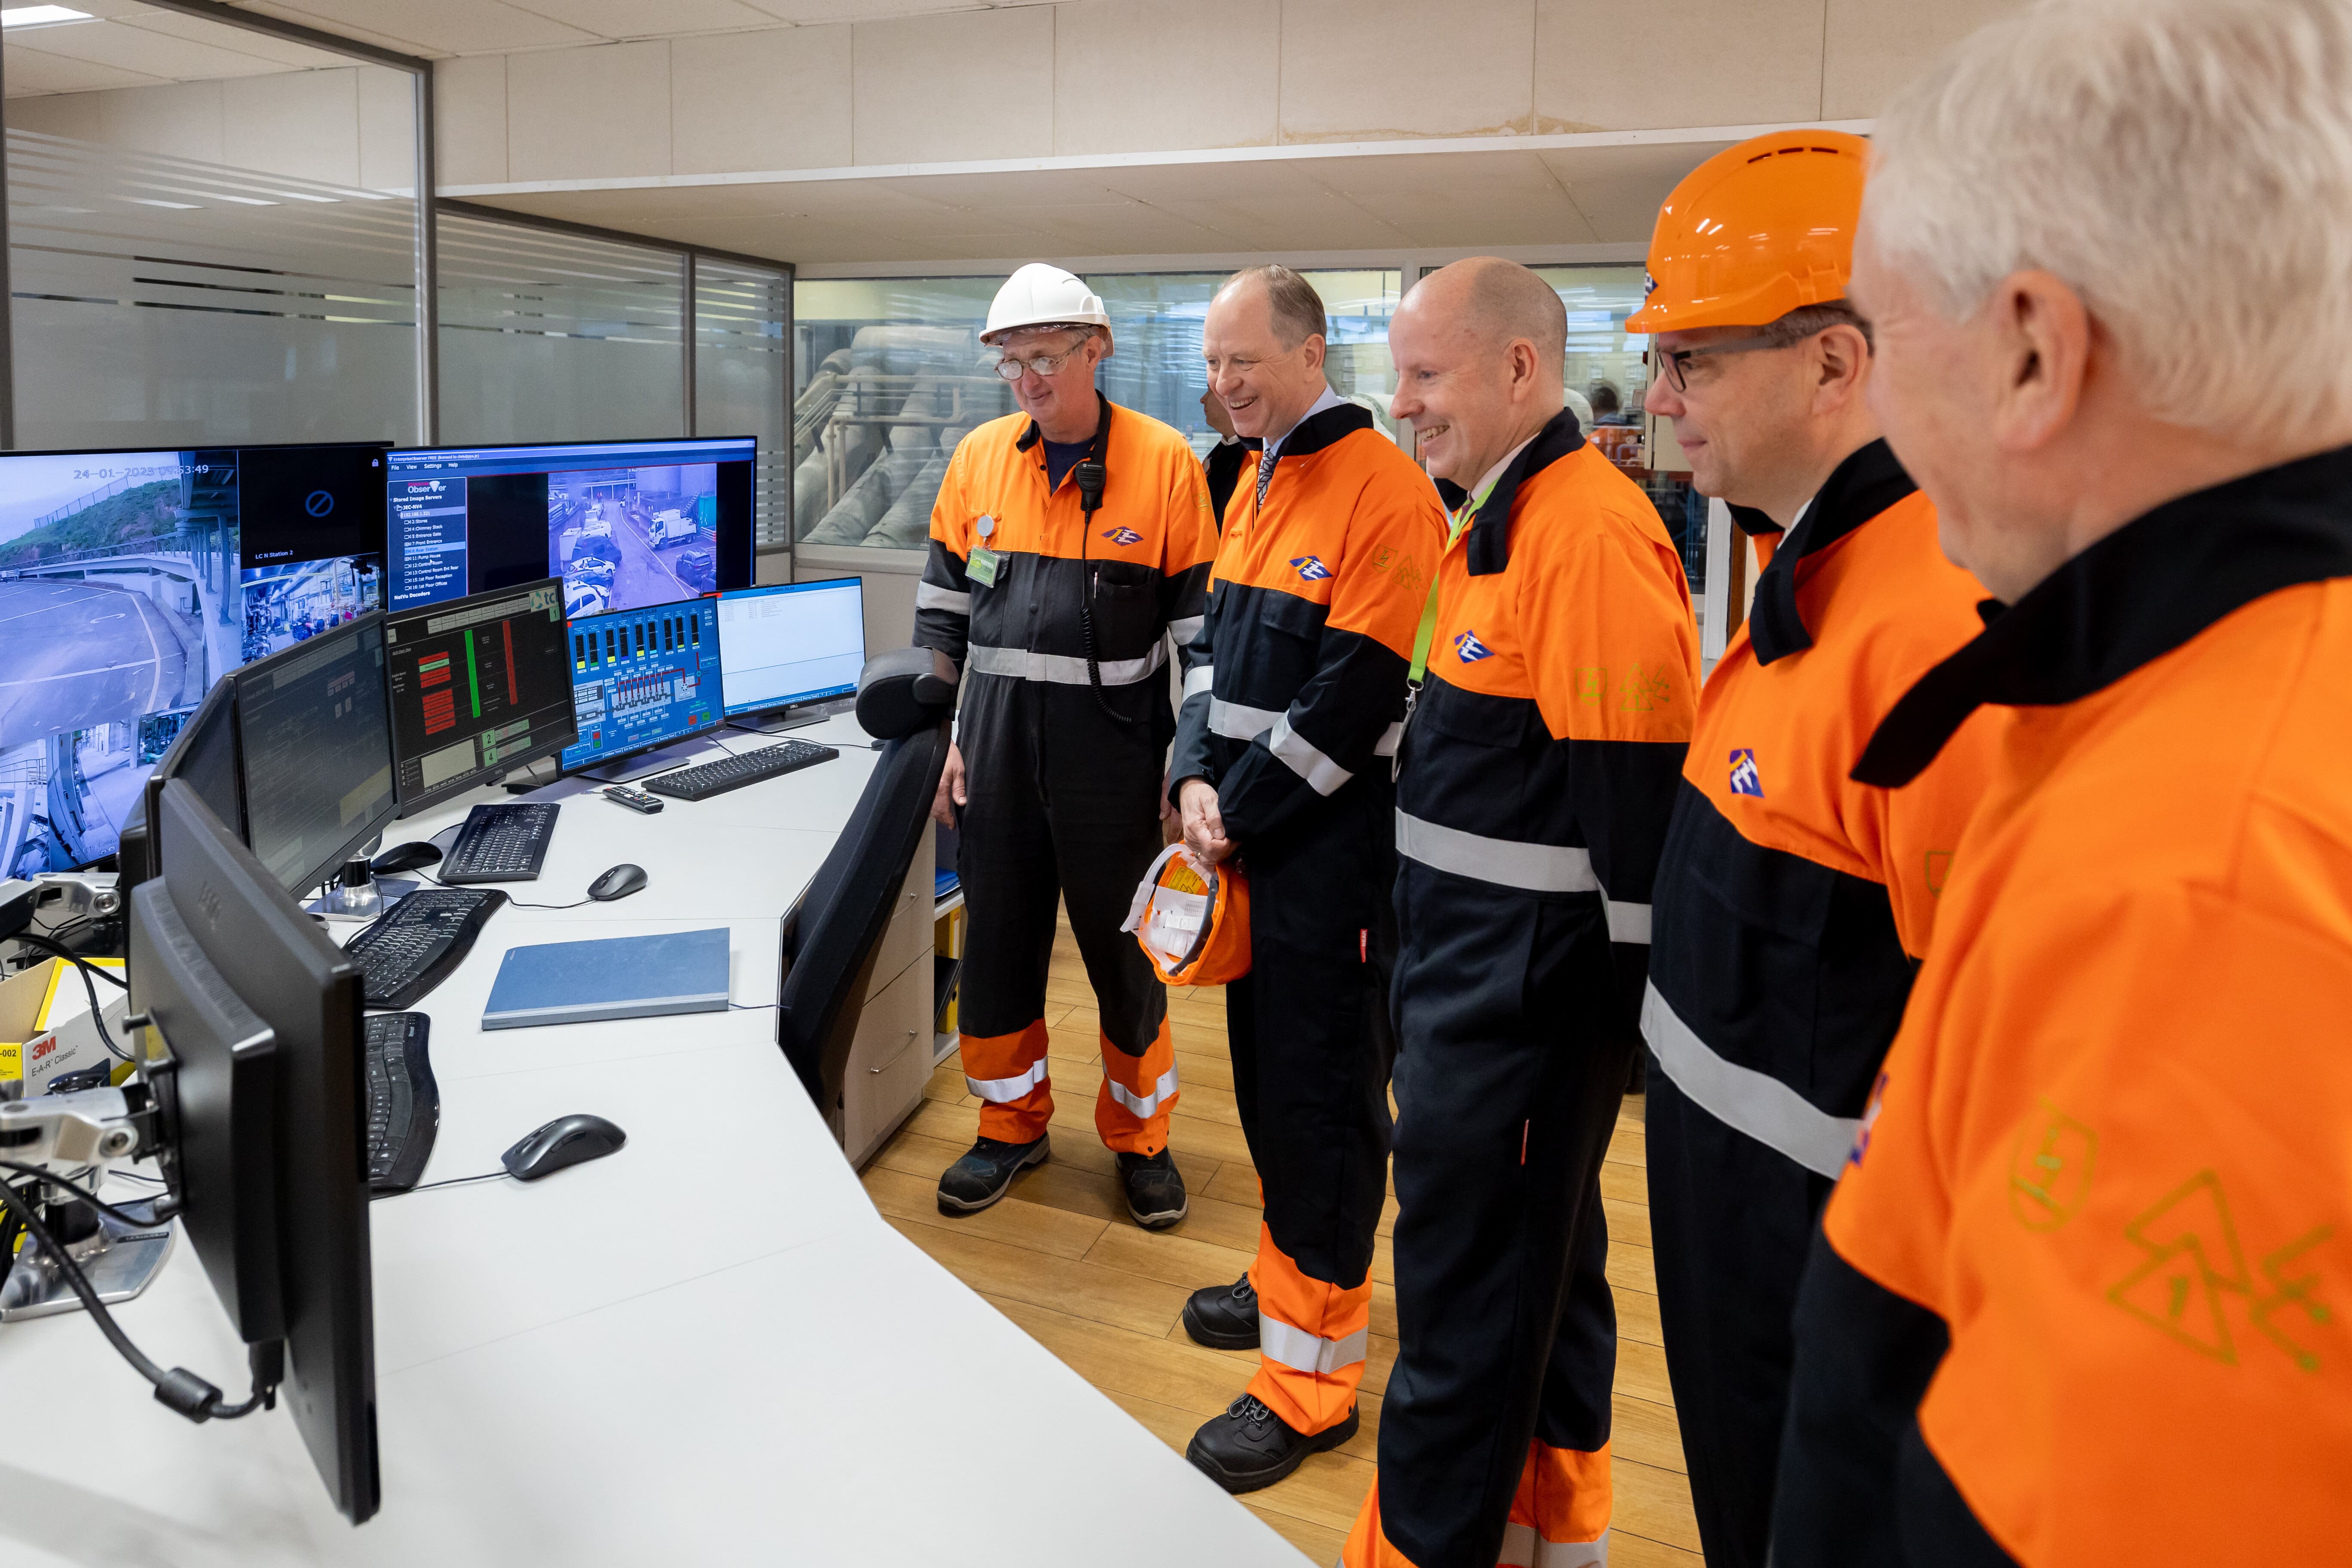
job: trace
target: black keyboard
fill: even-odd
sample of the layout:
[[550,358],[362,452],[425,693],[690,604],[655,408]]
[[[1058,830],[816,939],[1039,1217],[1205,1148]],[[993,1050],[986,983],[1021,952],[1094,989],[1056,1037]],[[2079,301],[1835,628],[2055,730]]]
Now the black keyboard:
[[362,964],[364,974],[364,1000],[369,1007],[397,1009],[409,1007],[432,990],[464,960],[488,918],[507,901],[507,894],[495,889],[420,889],[406,895],[351,941],[344,951]]
[[445,883],[460,884],[536,879],[551,837],[560,805],[555,803],[511,803],[472,806],[453,847],[439,868],[438,879]]
[[648,793],[689,801],[698,801],[838,757],[837,749],[801,740],[788,740],[772,746],[669,773],[646,781],[642,787]]
[[365,1016],[364,1055],[368,1170],[371,1196],[407,1193],[417,1184],[435,1144],[441,1106],[428,1056],[429,1018],[419,1013],[385,1013]]

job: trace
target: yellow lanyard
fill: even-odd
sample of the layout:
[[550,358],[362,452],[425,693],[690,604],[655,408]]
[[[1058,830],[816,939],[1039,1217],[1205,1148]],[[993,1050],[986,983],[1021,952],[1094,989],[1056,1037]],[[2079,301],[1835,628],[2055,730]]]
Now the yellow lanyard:
[[[1417,633],[1409,674],[1409,684],[1417,689],[1423,680],[1437,620],[1439,585],[1442,579],[1442,555],[1438,570],[1432,573],[1432,584]],[[1449,553],[1495,488],[1491,480],[1475,497],[1468,498],[1449,521],[1449,535],[1445,553]]]

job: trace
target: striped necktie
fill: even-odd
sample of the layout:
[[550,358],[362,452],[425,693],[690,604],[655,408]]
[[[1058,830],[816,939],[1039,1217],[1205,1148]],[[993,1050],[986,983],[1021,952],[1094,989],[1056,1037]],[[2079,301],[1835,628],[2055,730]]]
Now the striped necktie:
[[1262,452],[1258,468],[1255,489],[1256,505],[1262,510],[1269,484],[1274,472],[1278,454],[1277,450],[1269,448]]

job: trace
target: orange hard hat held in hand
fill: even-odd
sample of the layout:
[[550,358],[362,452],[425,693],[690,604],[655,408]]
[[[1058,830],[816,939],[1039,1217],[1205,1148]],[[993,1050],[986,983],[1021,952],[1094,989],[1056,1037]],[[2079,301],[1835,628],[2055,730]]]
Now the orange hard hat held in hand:
[[1868,167],[1868,144],[1861,136],[1808,128],[1754,138],[1709,158],[1678,184],[1660,211],[1648,256],[1649,291],[1644,303],[1625,323],[1628,332],[1652,334],[1711,327],[1768,324],[1801,307],[1845,298],[1854,237]]
[[1235,859],[1212,865],[1181,844],[1167,846],[1137,889],[1129,918],[1120,929],[1133,932],[1155,971],[1167,984],[1179,986],[1223,984],[1247,974],[1251,967],[1248,886]]

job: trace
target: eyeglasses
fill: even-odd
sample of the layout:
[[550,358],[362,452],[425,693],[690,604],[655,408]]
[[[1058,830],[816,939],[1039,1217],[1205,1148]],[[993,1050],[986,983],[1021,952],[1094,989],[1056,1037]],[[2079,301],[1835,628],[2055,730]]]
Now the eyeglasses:
[[[1782,340],[1768,334],[1757,334],[1748,337],[1727,341],[1685,350],[1653,349],[1661,376],[1672,389],[1678,393],[1687,392],[1686,370],[1688,362],[1696,359],[1790,347],[1804,339]],[[1826,329],[1825,325],[1803,336],[1808,337]]]
[[995,373],[1006,382],[1015,382],[1030,372],[1047,377],[1053,376],[1084,350],[1086,340],[1081,340],[1078,344],[1059,353],[1037,355],[1029,358],[1007,357],[999,360],[994,367]]

